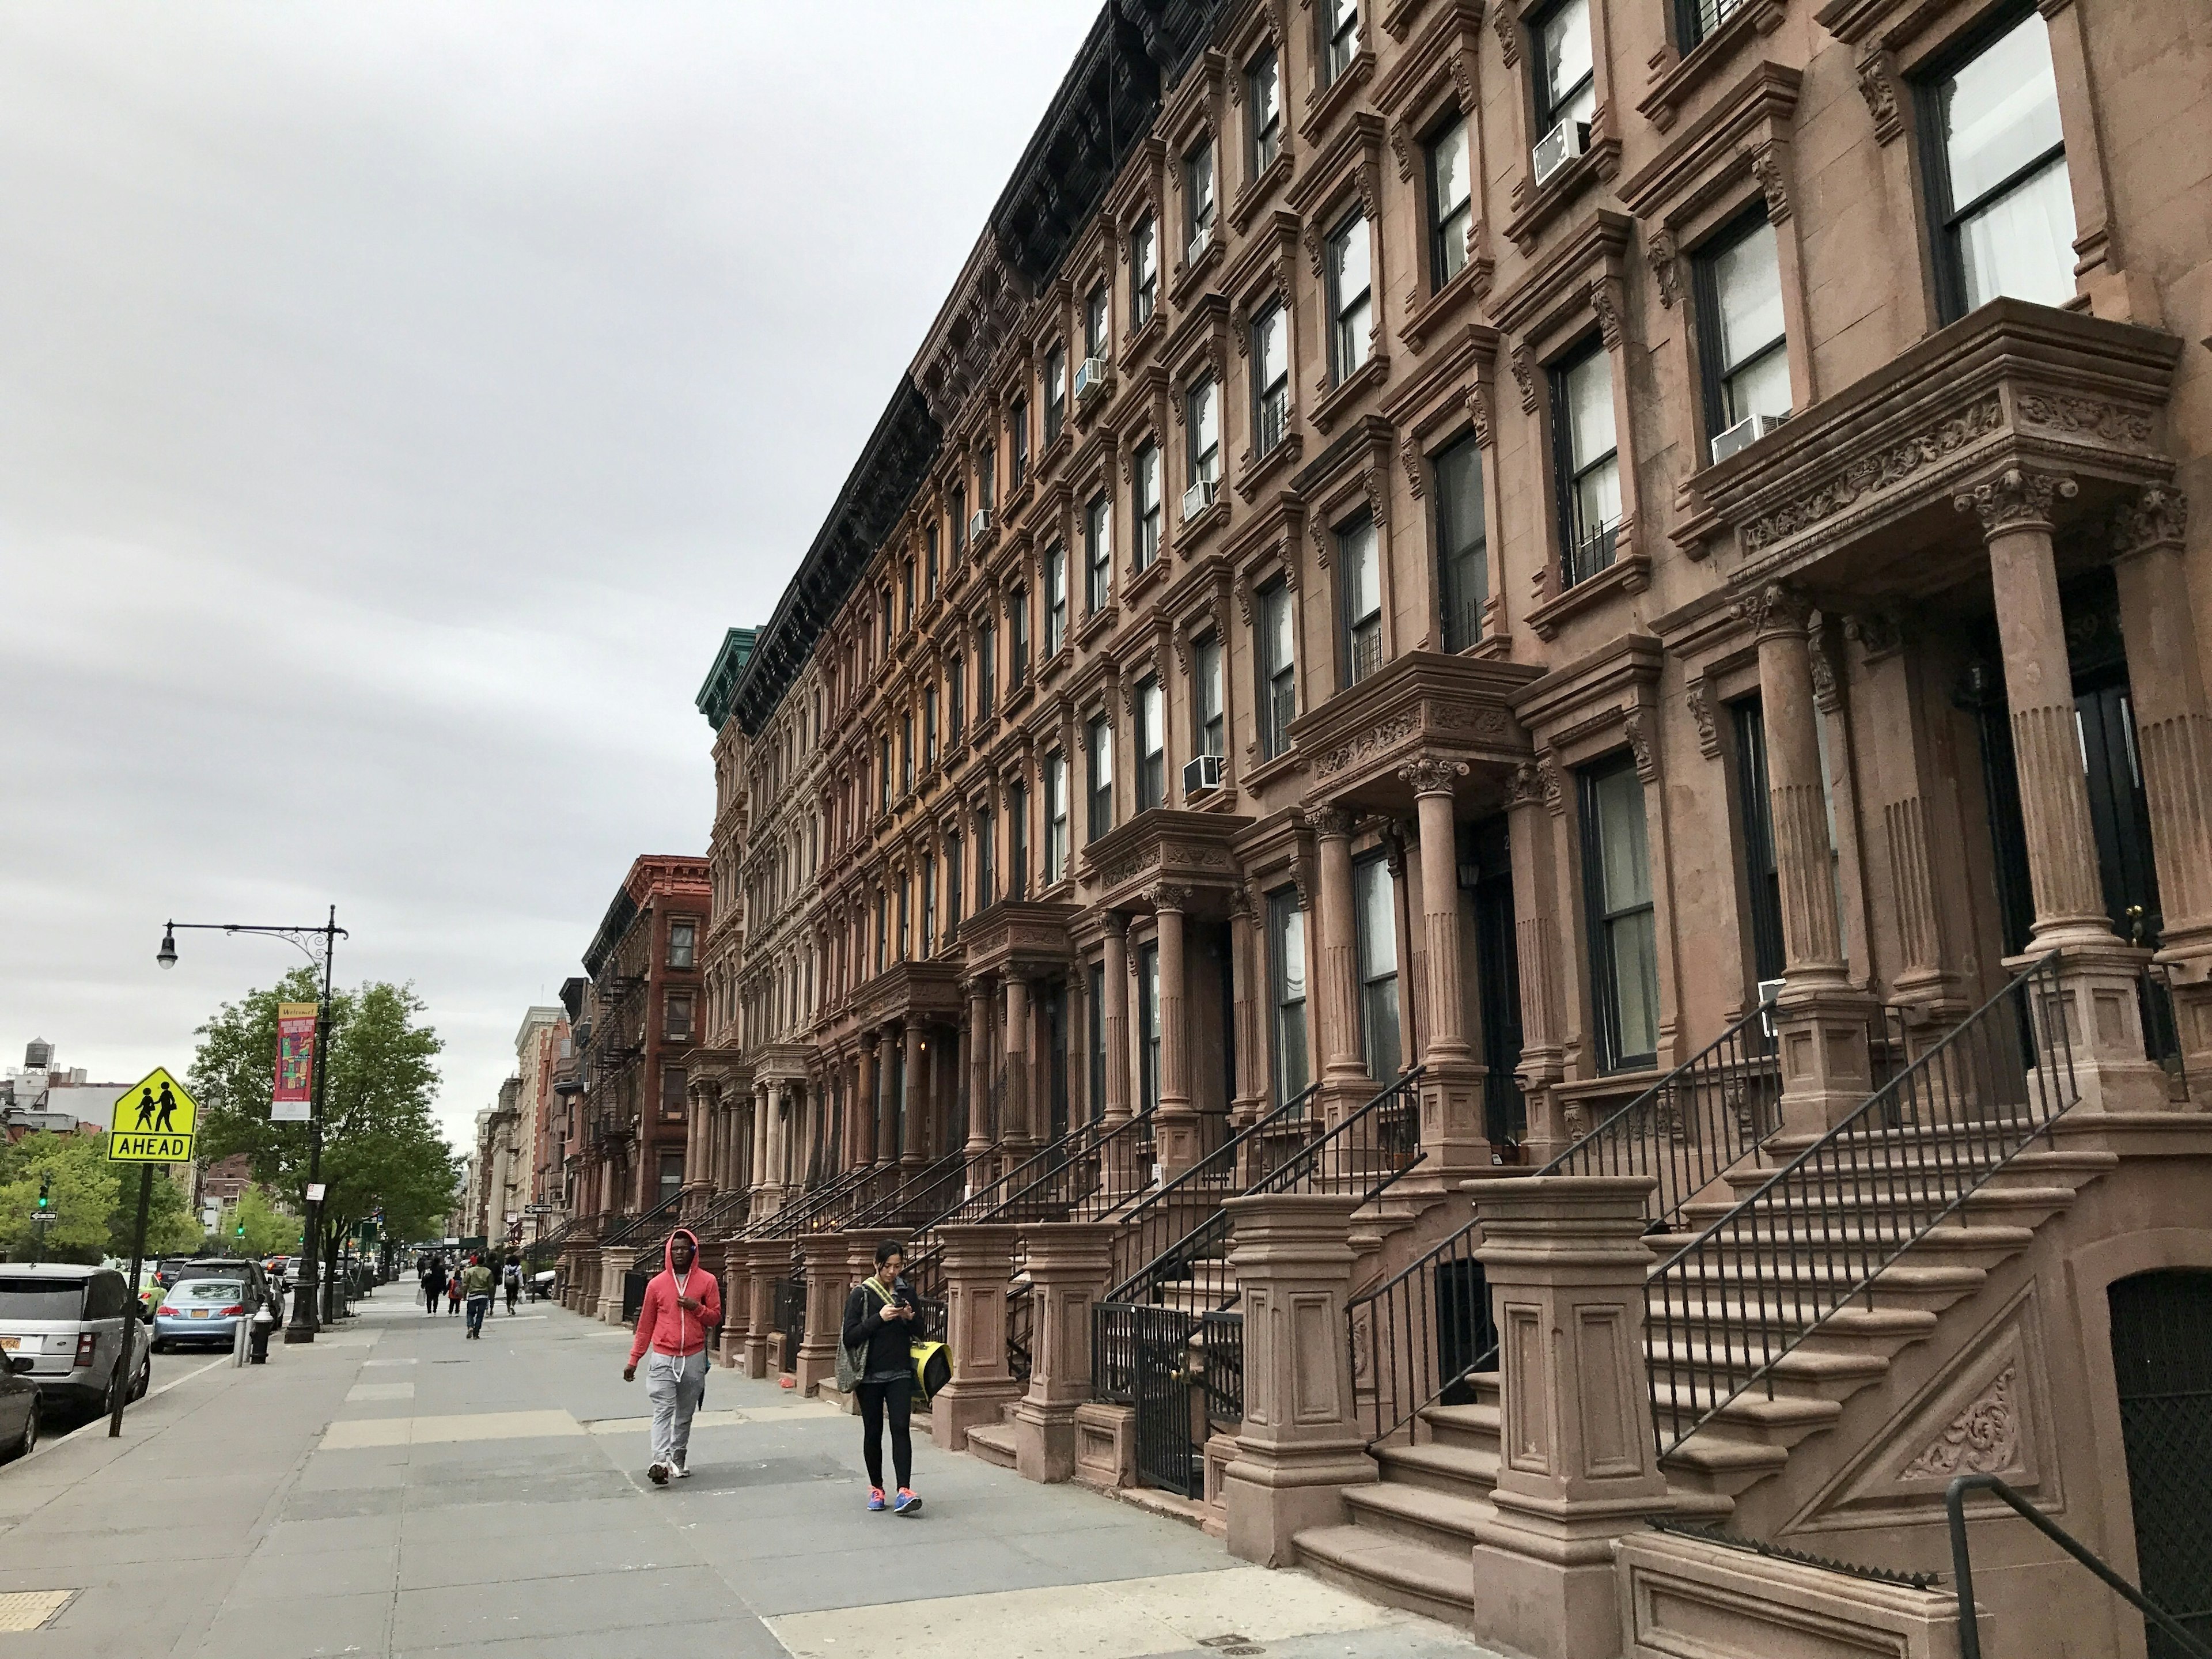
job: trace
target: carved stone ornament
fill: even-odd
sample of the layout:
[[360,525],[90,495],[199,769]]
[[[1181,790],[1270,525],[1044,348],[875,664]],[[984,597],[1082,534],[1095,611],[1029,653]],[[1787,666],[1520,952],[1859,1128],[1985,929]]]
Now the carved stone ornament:
[[1896,87],[1886,62],[1878,55],[1862,62],[1857,67],[1857,85],[1872,116],[1878,143],[1887,143],[1902,131],[1903,123]]
[[1513,807],[1534,805],[1543,798],[1543,787],[1537,766],[1532,763],[1525,762],[1516,764],[1510,776],[1508,787],[1508,805]]
[[1509,4],[1499,4],[1492,12],[1492,21],[1499,39],[1503,60],[1509,69],[1518,64],[1520,52],[1519,25],[1515,8]]
[[1899,619],[1890,612],[1875,611],[1847,617],[1844,623],[1845,637],[1860,645],[1864,659],[1870,664],[1892,655],[1902,647],[1902,630]]
[[2022,427],[2063,433],[2069,436],[2093,438],[2106,443],[2141,447],[2152,443],[2154,424],[2148,410],[2086,396],[2027,391],[2018,397],[2018,417]]
[[1401,439],[1400,447],[1401,460],[1407,478],[1410,492],[1417,501],[1422,498],[1425,487],[1423,454],[1419,442],[1409,434]]
[[1157,912],[1183,912],[1190,907],[1194,896],[1193,889],[1180,884],[1163,882],[1155,884],[1146,890],[1146,896]]
[[1340,744],[1322,757],[1315,766],[1316,775],[1329,777],[1418,734],[1420,724],[1418,715],[1408,714],[1382,723],[1365,733]]
[[1509,353],[1510,369],[1521,393],[1522,405],[1524,414],[1534,414],[1538,404],[1533,354],[1525,340],[1515,342]]
[[2145,489],[2135,502],[2124,504],[2116,514],[2112,528],[2112,549],[2121,556],[2164,546],[2179,547],[2185,538],[2188,518],[2188,501],[2184,494],[2169,487],[2154,486]]
[[1492,441],[1492,421],[1489,391],[1485,384],[1479,380],[1469,386],[1465,399],[1475,438],[1480,447],[1489,447]]
[[1974,512],[1986,537],[2022,529],[2051,529],[2052,500],[2070,498],[2078,493],[2078,486],[2073,478],[2010,467],[1993,477],[1954,496],[1954,510]]
[[1761,146],[1753,152],[1749,159],[1749,168],[1765,198],[1769,222],[1779,225],[1790,217],[1790,207],[1782,154],[1778,145],[1770,143]]
[[1808,663],[1817,704],[1823,713],[1835,714],[1842,705],[1842,689],[1836,665],[1827,648],[1826,629],[1817,611],[1808,624]]
[[1565,808],[1564,793],[1559,771],[1553,759],[1548,755],[1540,758],[1536,764],[1545,800],[1548,810],[1555,817],[1563,816]]
[[1740,537],[1746,554],[1753,554],[1796,535],[1851,507],[1865,496],[1899,483],[1923,468],[2002,428],[2005,420],[1999,398],[1994,393],[1958,415],[1947,418],[1930,429],[1894,443],[1873,456],[1848,464],[1841,472],[1758,518],[1744,527]]
[[1706,684],[1702,677],[1689,681],[1686,693],[1686,702],[1698,731],[1700,751],[1709,759],[1718,758],[1721,748],[1717,723]]
[[1648,784],[1656,778],[1656,752],[1640,712],[1630,712],[1623,720],[1623,732],[1629,744],[1639,777]]
[[1790,586],[1777,582],[1767,584],[1737,601],[1737,611],[1752,628],[1755,641],[1775,635],[1803,635],[1811,614],[1810,606],[1802,593]]
[[1451,795],[1455,779],[1468,775],[1469,768],[1466,763],[1423,759],[1397,768],[1397,777],[1410,787],[1417,797],[1430,794]]
[[1308,810],[1305,815],[1307,822],[1317,836],[1326,838],[1348,838],[1352,830],[1353,816],[1349,811],[1340,808],[1323,806]]
[[1624,338],[1624,331],[1618,298],[1611,283],[1601,280],[1591,286],[1589,298],[1591,308],[1599,325],[1602,343],[1607,350],[1619,349]]
[[1679,247],[1675,234],[1662,226],[1653,232],[1646,243],[1646,257],[1654,275],[1656,291],[1662,308],[1672,308],[1680,295]]
[[1980,1396],[1966,1407],[1923,1450],[1900,1471],[1901,1478],[1949,1479],[1960,1474],[1997,1474],[2021,1467],[2021,1424],[2016,1401],[2017,1364],[2005,1366]]

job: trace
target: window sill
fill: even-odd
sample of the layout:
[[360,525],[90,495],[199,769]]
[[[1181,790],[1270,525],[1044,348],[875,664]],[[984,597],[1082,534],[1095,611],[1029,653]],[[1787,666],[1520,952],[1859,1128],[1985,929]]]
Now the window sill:
[[[1304,758],[1294,744],[1281,754],[1251,767],[1239,781],[1247,792],[1255,794],[1267,785],[1278,780],[1293,775],[1304,769]],[[1256,756],[1257,748],[1256,744],[1248,746],[1248,753]]]
[[1468,263],[1448,283],[1409,308],[1409,314],[1399,337],[1409,350],[1418,356],[1430,340],[1449,328],[1456,316],[1470,304],[1480,306],[1491,292],[1494,263],[1487,253],[1470,254]]
[[1367,361],[1328,391],[1316,404],[1310,419],[1317,431],[1326,434],[1351,404],[1386,379],[1389,372],[1389,355],[1384,351],[1371,349]]
[[1505,234],[1524,257],[1533,253],[1542,228],[1560,216],[1596,183],[1611,180],[1618,172],[1620,147],[1619,138],[1593,131],[1589,149],[1580,157],[1562,167],[1540,186],[1536,182],[1531,164],[1513,186],[1513,200],[1523,204],[1505,227]]
[[1103,635],[1109,633],[1118,619],[1118,605],[1110,599],[1108,604],[1085,618],[1073,636],[1073,644],[1087,648]]
[[1159,342],[1166,331],[1163,311],[1156,301],[1152,315],[1142,324],[1125,333],[1121,344],[1121,360],[1128,364],[1133,376],[1141,366],[1142,360]]
[[1569,619],[1620,597],[1640,593],[1650,586],[1650,562],[1647,555],[1632,550],[1630,521],[1623,520],[1613,562],[1606,570],[1579,582],[1529,613],[1526,621],[1540,639],[1549,642]]
[[1373,48],[1364,44],[1343,71],[1325,87],[1318,88],[1308,97],[1305,116],[1299,127],[1300,137],[1312,145],[1332,122],[1353,100],[1356,91],[1372,81],[1376,62]]
[[1259,174],[1249,179],[1237,195],[1229,210],[1228,218],[1232,229],[1241,236],[1259,212],[1291,179],[1295,170],[1294,147],[1285,135],[1273,160]]
[[[1238,498],[1249,505],[1260,488],[1271,475],[1301,460],[1304,447],[1303,434],[1292,430],[1264,455],[1255,457],[1249,449],[1241,459],[1240,472],[1234,487]],[[1218,494],[1214,505],[1201,519],[1223,509],[1224,502]],[[1291,418],[1294,420],[1297,413],[1293,409]]]
[[1164,557],[1156,555],[1152,560],[1140,569],[1131,569],[1125,574],[1122,602],[1133,611],[1137,600],[1152,586],[1162,580],[1167,562]]
[[1186,308],[1194,295],[1203,286],[1203,278],[1219,265],[1225,256],[1224,240],[1217,227],[1216,234],[1210,239],[1207,249],[1195,263],[1186,263],[1179,258],[1170,288],[1170,301],[1179,310]]
[[1635,107],[1661,132],[1668,131],[1693,94],[1734,61],[1740,49],[1755,36],[1771,34],[1782,21],[1785,9],[1784,0],[1750,0],[1684,56],[1678,58],[1670,45],[1659,57],[1644,98]]
[[1213,503],[1196,515],[1182,521],[1175,533],[1173,550],[1185,559],[1195,557],[1202,541],[1228,521],[1230,508],[1227,495],[1218,491]]

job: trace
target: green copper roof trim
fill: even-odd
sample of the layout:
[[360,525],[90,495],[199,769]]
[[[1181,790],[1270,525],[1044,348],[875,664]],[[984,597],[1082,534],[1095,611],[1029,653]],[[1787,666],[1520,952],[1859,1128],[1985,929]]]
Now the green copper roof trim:
[[695,705],[718,732],[726,720],[743,672],[750,659],[758,629],[732,627],[728,629],[711,669],[695,701]]

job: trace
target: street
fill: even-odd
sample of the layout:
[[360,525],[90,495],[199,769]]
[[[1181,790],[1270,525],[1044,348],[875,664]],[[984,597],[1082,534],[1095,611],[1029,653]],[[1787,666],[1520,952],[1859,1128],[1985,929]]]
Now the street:
[[235,1369],[223,1355],[166,1354],[118,1441],[97,1421],[0,1470],[0,1656],[223,1656],[223,1659],[307,1659],[307,1656],[736,1656],[828,1659],[892,1651],[921,1659],[1121,1659],[1183,1652],[1310,1659],[1478,1659],[1483,1650],[1446,1627],[1353,1597],[1305,1575],[1247,1566],[1199,1530],[1077,1486],[1040,1486],[971,1458],[940,1455],[918,1434],[916,1481],[929,1510],[913,1522],[866,1512],[857,1424],[826,1406],[715,1370],[691,1440],[691,1479],[663,1489],[647,1486],[645,1387],[619,1379],[630,1334],[542,1303],[492,1316],[483,1343],[465,1342],[462,1319],[422,1313],[403,1279],[310,1346],[274,1347],[267,1367]]

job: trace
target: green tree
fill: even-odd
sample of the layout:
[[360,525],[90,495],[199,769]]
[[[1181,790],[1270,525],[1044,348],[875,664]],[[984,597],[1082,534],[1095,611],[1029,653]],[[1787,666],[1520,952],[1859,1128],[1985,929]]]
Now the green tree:
[[258,1186],[247,1186],[225,1221],[225,1245],[235,1247],[240,1254],[257,1259],[295,1250],[302,1240],[301,1218],[278,1209]]
[[[190,1202],[190,1194],[160,1166],[153,1166],[144,1255],[149,1258],[198,1249],[204,1239],[204,1231]],[[118,1195],[109,1224],[108,1253],[127,1261],[132,1252],[139,1186],[138,1166],[115,1165]]]
[[[9,1259],[27,1261],[37,1251],[45,1260],[91,1263],[100,1261],[110,1240],[110,1224],[120,1184],[107,1158],[104,1137],[36,1132],[0,1152],[0,1237]],[[33,1240],[38,1229],[33,1219],[45,1176],[54,1220],[46,1227],[43,1241]]]
[[[441,1219],[454,1201],[453,1158],[431,1114],[441,1042],[420,1017],[424,1006],[410,987],[373,982],[333,994],[329,1052],[318,1057],[325,1068],[320,1178],[325,1186],[319,1258],[366,1217],[383,1209],[386,1226],[401,1237],[422,1236],[433,1217]],[[224,1006],[203,1027],[189,1084],[200,1105],[201,1152],[210,1159],[244,1152],[257,1182],[305,1213],[309,1148],[307,1125],[270,1121],[276,1041],[276,1005],[317,1000],[317,975],[304,966],[270,988]]]

